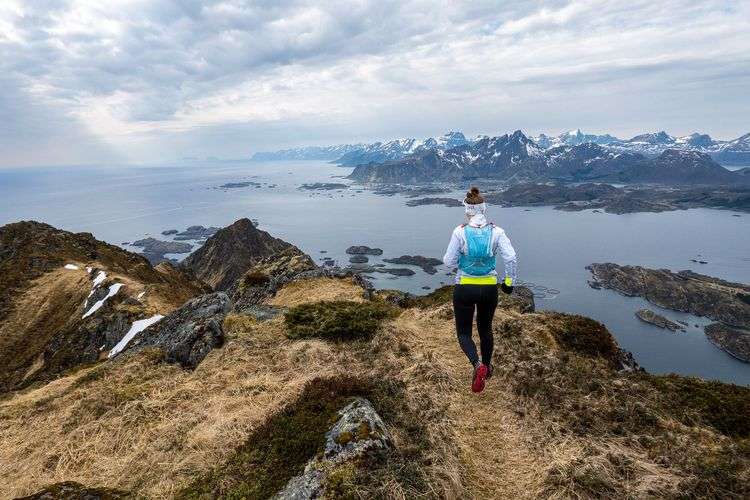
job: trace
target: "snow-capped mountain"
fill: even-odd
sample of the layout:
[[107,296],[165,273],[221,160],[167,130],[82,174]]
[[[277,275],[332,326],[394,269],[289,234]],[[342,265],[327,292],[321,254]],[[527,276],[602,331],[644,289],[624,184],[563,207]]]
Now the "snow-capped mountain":
[[712,157],[721,163],[731,165],[750,165],[750,132],[732,141],[725,141],[717,143],[713,152],[712,150]]
[[466,178],[496,178],[522,180],[538,178],[545,166],[543,149],[519,130],[513,133],[495,137],[485,137],[474,143],[469,143],[446,150],[434,149],[418,151],[399,160],[390,161],[380,164],[375,163],[361,164],[355,168],[350,177],[363,182],[387,182],[391,183],[418,182],[441,180],[456,180]]
[[350,152],[364,147],[364,144],[341,144],[343,145],[325,146],[313,146],[294,148],[270,152],[257,152],[251,158],[251,160],[258,161],[273,161],[296,160],[322,160],[326,161],[334,160]]
[[679,137],[675,139],[675,145],[684,145],[685,147],[699,149],[709,149],[715,146],[716,142],[707,134],[694,133],[687,136]]
[[[349,177],[365,183],[414,183],[438,181],[458,181],[477,178],[502,180],[507,182],[544,181],[554,180],[571,182],[592,181],[638,183],[656,183],[680,185],[711,184],[733,184],[747,181],[718,164],[706,153],[689,149],[666,149],[656,156],[651,157],[632,151],[622,151],[590,142],[573,145],[563,145],[545,150],[519,130],[511,134],[481,139],[476,142],[445,150],[418,150],[400,159],[377,163],[359,164]],[[661,134],[640,135],[635,143],[648,144],[655,142],[672,145],[677,140]]]
[[[639,154],[649,157],[656,157],[668,149],[694,151],[709,154],[717,162],[732,165],[750,165],[750,133],[731,141],[716,141],[707,134],[695,133],[680,137],[673,136],[664,131],[640,134],[628,139],[620,139],[608,134],[601,135],[585,133],[577,129],[554,136],[542,134],[535,137],[528,137],[522,134],[525,140],[532,144],[531,149],[543,151],[586,144],[594,144],[613,152]],[[256,160],[328,160],[343,166],[354,166],[400,160],[412,155],[431,151],[446,152],[456,148],[471,147],[482,144],[486,147],[495,147],[488,141],[496,141],[505,136],[493,137],[481,135],[469,140],[460,131],[451,131],[437,138],[429,138],[422,140],[411,138],[364,144],[349,144],[325,147],[313,147],[297,148],[268,153],[257,153],[252,157]]]
[[565,132],[557,136],[549,136],[541,134],[533,139],[540,147],[547,149],[562,146],[573,146],[585,143],[592,143],[601,145],[622,142],[621,140],[608,134],[601,135],[589,134],[584,133],[579,129]]
[[380,163],[387,161],[400,159],[408,155],[421,151],[437,150],[442,151],[465,145],[469,143],[462,132],[451,131],[438,138],[428,138],[424,140],[417,140],[412,138],[395,140],[383,143],[377,142],[348,152],[334,161],[340,165],[345,166],[354,166],[373,162]]

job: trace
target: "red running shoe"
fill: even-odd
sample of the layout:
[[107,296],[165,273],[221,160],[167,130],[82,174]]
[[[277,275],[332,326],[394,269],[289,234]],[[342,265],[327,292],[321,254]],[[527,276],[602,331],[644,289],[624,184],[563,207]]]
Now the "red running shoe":
[[486,365],[480,363],[475,369],[473,378],[472,387],[472,391],[476,393],[482,392],[485,387],[485,381],[487,376],[488,370]]

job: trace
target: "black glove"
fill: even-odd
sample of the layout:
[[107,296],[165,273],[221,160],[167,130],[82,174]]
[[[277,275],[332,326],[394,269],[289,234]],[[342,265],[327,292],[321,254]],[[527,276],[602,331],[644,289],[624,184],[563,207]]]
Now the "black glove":
[[513,281],[511,277],[505,277],[500,286],[501,290],[506,294],[510,295],[512,293],[513,289]]

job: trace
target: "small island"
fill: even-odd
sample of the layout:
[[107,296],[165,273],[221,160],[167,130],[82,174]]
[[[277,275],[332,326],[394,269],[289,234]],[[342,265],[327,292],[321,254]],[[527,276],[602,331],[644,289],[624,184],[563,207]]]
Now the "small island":
[[154,265],[164,261],[174,262],[174,260],[166,258],[165,254],[177,254],[188,253],[192,250],[193,246],[188,243],[172,241],[163,241],[150,237],[132,242],[132,246],[139,247],[143,249],[141,253]]
[[407,206],[412,207],[430,205],[440,205],[448,207],[460,207],[464,205],[458,200],[454,198],[438,197],[425,197],[423,198],[410,199],[406,203]]
[[304,190],[317,190],[321,191],[338,190],[348,189],[349,185],[341,183],[307,183],[302,185],[297,189]]
[[379,248],[373,248],[362,245],[357,246],[351,246],[346,249],[346,253],[350,255],[367,255],[378,256],[383,254],[383,250]]
[[705,327],[705,332],[709,341],[729,354],[737,359],[746,363],[750,363],[750,331],[742,329],[733,328],[720,323],[713,323]]
[[681,325],[649,309],[640,309],[635,313],[636,317],[642,321],[653,325],[659,328],[668,330],[674,332],[681,331],[685,332],[685,328]]
[[426,257],[417,255],[413,256],[405,255],[395,258],[383,259],[384,262],[394,264],[420,266],[426,274],[436,274],[437,270],[435,266],[441,265],[442,261],[439,259]]

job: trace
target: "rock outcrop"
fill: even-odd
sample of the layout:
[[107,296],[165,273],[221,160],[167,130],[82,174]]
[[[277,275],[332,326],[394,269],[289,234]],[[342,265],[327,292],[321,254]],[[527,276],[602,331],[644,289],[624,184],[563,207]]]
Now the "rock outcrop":
[[137,352],[149,347],[157,348],[163,351],[167,362],[177,363],[186,368],[195,368],[212,349],[222,346],[224,342],[223,321],[231,307],[231,302],[226,294],[221,291],[194,298],[154,325],[137,334],[123,352]]
[[257,229],[250,219],[243,218],[229,226],[220,230],[208,239],[204,245],[186,258],[181,265],[194,272],[196,276],[204,281],[218,291],[227,290],[252,266],[265,258],[295,247],[291,244],[272,236],[267,232]]
[[339,411],[337,421],[325,436],[324,450],[321,457],[314,458],[306,465],[304,473],[291,479],[284,488],[274,498],[278,500],[305,500],[317,498],[323,493],[327,472],[331,467],[369,455],[386,451],[391,447],[391,438],[384,423],[369,401],[363,398],[355,398],[355,400]]

